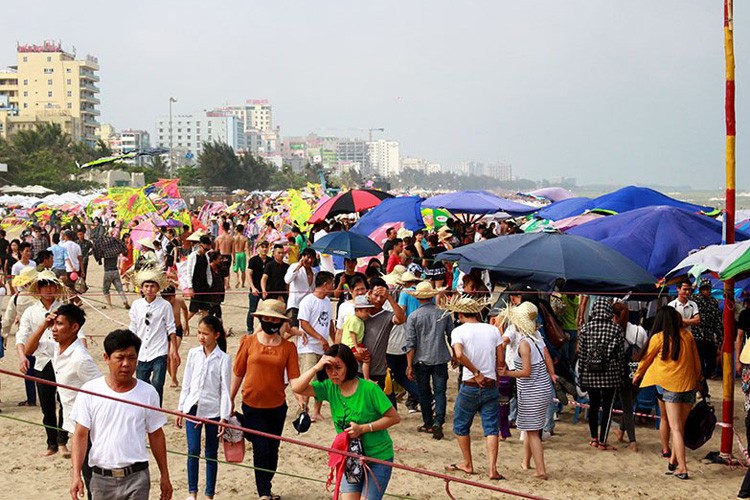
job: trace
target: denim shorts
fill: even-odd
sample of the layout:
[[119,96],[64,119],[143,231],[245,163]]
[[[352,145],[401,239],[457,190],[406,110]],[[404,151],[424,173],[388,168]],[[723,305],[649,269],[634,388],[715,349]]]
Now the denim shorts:
[[691,404],[695,403],[696,399],[695,391],[675,392],[663,390],[663,394],[662,398],[665,403],[687,403]]
[[[366,462],[370,470],[367,473],[367,478],[360,483],[351,484],[347,482],[345,475],[341,481],[340,490],[341,493],[361,493],[361,497],[366,500],[381,500],[385,494],[392,472],[392,467],[376,463]],[[393,463],[393,458],[385,460]]]
[[499,435],[498,409],[499,394],[497,387],[482,388],[478,387],[473,387],[463,384],[460,389],[455,404],[453,433],[458,436],[469,436],[471,427],[475,414],[480,413],[484,436]]

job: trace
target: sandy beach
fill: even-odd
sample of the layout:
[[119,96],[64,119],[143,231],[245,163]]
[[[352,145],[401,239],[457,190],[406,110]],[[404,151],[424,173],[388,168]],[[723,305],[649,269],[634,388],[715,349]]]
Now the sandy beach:
[[[710,451],[718,450],[721,431],[718,427],[711,442],[697,451],[688,451],[689,481],[680,481],[664,474],[667,462],[661,458],[658,434],[653,425],[638,425],[637,433],[640,452],[634,453],[622,447],[617,451],[599,451],[587,446],[588,430],[585,420],[572,425],[573,407],[564,408],[554,437],[545,443],[545,456],[550,479],[544,482],[531,478],[532,472],[521,470],[522,445],[514,429],[512,438],[500,444],[499,470],[508,479],[493,485],[552,499],[577,498],[734,498],[742,480],[744,469],[731,470],[726,466],[703,463],[699,460]],[[18,378],[1,375],[0,408],[0,472],[4,485],[0,492],[0,499],[69,499],[70,463],[60,455],[44,458],[37,455],[45,449],[45,435],[41,425],[40,407],[18,407],[17,403],[24,399],[23,381]],[[450,374],[446,438],[439,442],[415,431],[421,423],[420,414],[409,414],[400,406],[402,422],[390,431],[397,449],[396,462],[443,473],[444,466],[460,460],[460,453],[451,430],[457,371]],[[286,499],[330,498],[323,485],[328,473],[326,453],[282,443],[279,470],[274,482],[274,491]],[[218,474],[217,499],[256,498],[250,444],[243,464],[220,464]],[[106,369],[102,359],[102,339],[109,331],[128,321],[127,311],[118,306],[97,312],[87,305],[86,333],[90,338],[90,350],[102,369]],[[445,485],[441,480],[396,470],[389,485],[388,493],[416,498],[445,498]],[[176,499],[187,497],[186,444],[184,430],[176,429],[172,417],[166,429],[170,471]],[[233,355],[245,330],[247,291],[232,289],[224,305],[225,324],[236,332],[229,339],[229,353]],[[487,483],[486,456],[479,420],[475,420],[472,437],[476,475],[463,477]],[[298,439],[328,446],[335,436],[330,421],[317,423]],[[103,302],[100,289],[102,269],[92,261],[90,272],[88,300],[99,307]],[[510,498],[484,490],[452,484],[451,489],[456,498]],[[15,337],[11,335],[8,349],[0,364],[4,370],[17,370],[18,364],[14,347]],[[744,439],[744,416],[741,391],[735,389],[735,423]],[[289,437],[297,437],[291,422],[297,407],[289,389],[286,400],[290,408],[283,434]],[[176,409],[180,389],[165,387],[165,408]],[[185,338],[180,350],[184,361],[188,350],[198,344],[194,334]],[[719,406],[722,385],[717,381],[711,381],[713,401]],[[152,494],[158,490],[158,471],[152,458]],[[313,478],[318,482],[282,475],[283,473]],[[204,486],[204,468],[201,464],[200,492]],[[190,329],[196,331],[197,321],[195,317]],[[329,415],[324,404],[323,413]]]

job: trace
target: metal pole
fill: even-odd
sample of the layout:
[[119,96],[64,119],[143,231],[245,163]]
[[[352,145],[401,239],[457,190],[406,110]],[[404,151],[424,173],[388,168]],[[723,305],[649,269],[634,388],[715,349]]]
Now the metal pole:
[[[735,181],[736,165],[735,148],[736,131],[735,108],[735,63],[733,37],[733,0],[724,0],[724,9],[725,69],[726,75],[725,104],[726,138],[726,207],[724,220],[726,233],[725,240],[727,244],[735,243]],[[723,391],[722,412],[722,422],[733,426],[734,395],[734,342],[735,332],[734,309],[734,279],[724,281],[724,294],[725,298],[723,315],[724,335],[722,350]],[[731,428],[726,426],[722,428],[721,445],[721,453],[724,458],[731,458],[733,432]]]
[[174,167],[173,140],[172,115],[172,103],[177,101],[175,98],[171,97],[169,99],[169,172],[170,178],[173,178],[175,170]]

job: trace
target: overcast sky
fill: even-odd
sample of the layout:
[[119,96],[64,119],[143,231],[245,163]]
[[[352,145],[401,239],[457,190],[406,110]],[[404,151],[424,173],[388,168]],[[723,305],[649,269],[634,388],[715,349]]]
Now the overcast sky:
[[[594,183],[689,184],[696,188],[718,188],[724,184],[724,86],[723,3],[719,0],[666,0],[412,1],[277,0],[167,1],[121,3],[76,1],[5,2],[0,37],[0,65],[16,64],[16,43],[40,43],[46,39],[61,40],[65,48],[100,58],[101,120],[118,128],[144,128],[152,132],[157,115],[167,115],[169,95],[176,97],[175,114],[262,97],[273,101],[275,123],[285,135],[320,134],[348,136],[367,133],[351,130],[383,126],[387,131],[374,137],[400,140],[402,156],[419,156],[451,166],[463,160],[510,161],[516,175],[528,178],[575,176],[580,184]],[[750,6],[735,1],[735,48],[737,55],[738,187],[750,187],[750,108],[745,106],[750,74],[744,62],[750,59]]]

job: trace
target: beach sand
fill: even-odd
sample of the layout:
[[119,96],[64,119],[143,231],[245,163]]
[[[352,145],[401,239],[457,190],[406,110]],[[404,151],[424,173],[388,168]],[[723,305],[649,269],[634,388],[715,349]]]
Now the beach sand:
[[[732,470],[723,465],[705,464],[699,460],[710,451],[718,450],[721,432],[718,426],[712,440],[700,450],[688,452],[689,481],[681,481],[665,475],[666,461],[661,456],[658,434],[653,425],[638,425],[637,432],[640,453],[633,453],[622,447],[616,451],[598,451],[588,446],[588,428],[585,421],[572,425],[573,407],[567,406],[557,424],[556,435],[544,444],[549,481],[532,479],[533,471],[521,471],[522,445],[515,429],[512,438],[500,444],[499,470],[508,480],[491,483],[487,478],[486,453],[478,417],[474,421],[472,437],[476,475],[454,474],[461,477],[550,499],[609,498],[625,499],[642,498],[735,498],[744,474],[744,469]],[[59,455],[43,458],[37,454],[45,450],[45,433],[40,426],[42,416],[39,407],[16,407],[17,403],[25,398],[22,379],[1,375],[2,387],[0,394],[0,476],[3,480],[0,499],[69,499],[70,462]],[[457,372],[450,373],[446,438],[438,442],[415,430],[422,423],[420,414],[410,414],[400,405],[401,423],[389,431],[397,448],[396,462],[443,473],[445,465],[461,461],[458,446],[451,430]],[[330,498],[323,485],[328,473],[326,453],[282,442],[278,472],[314,478],[317,482],[278,474],[274,480],[274,491],[286,499]],[[256,493],[252,469],[252,451],[248,443],[244,467],[220,463],[216,499],[255,498]],[[387,493],[415,498],[446,498],[444,481],[395,469]],[[102,339],[110,331],[118,327],[116,321],[128,324],[128,312],[118,306],[101,310],[108,318],[86,306],[88,318],[85,329],[92,342],[89,349],[104,371]],[[177,429],[171,416],[166,431],[169,454],[169,465],[175,500],[187,497],[186,459],[183,455],[187,449],[184,430]],[[229,340],[229,353],[233,355],[245,330],[247,292],[232,288],[224,305],[225,324],[236,332]],[[287,399],[289,409],[283,435],[328,446],[336,435],[330,420],[313,424],[309,432],[298,437],[290,422],[296,412],[296,403],[289,389]],[[456,498],[511,498],[505,495],[451,483],[451,490]],[[88,300],[101,306],[101,268],[91,262]],[[17,370],[18,364],[14,346],[15,339],[12,334],[8,341],[10,349],[0,363],[4,370]],[[735,423],[744,439],[744,415],[741,392],[735,388]],[[190,325],[194,334],[185,338],[180,349],[183,362],[189,349],[196,346],[197,317]],[[165,387],[165,407],[175,409],[179,396],[179,389]],[[152,498],[158,498],[158,469],[151,458]],[[721,386],[718,381],[711,381],[711,391],[720,413]],[[204,488],[204,466],[201,462],[199,492]],[[323,413],[329,415],[324,404]]]

